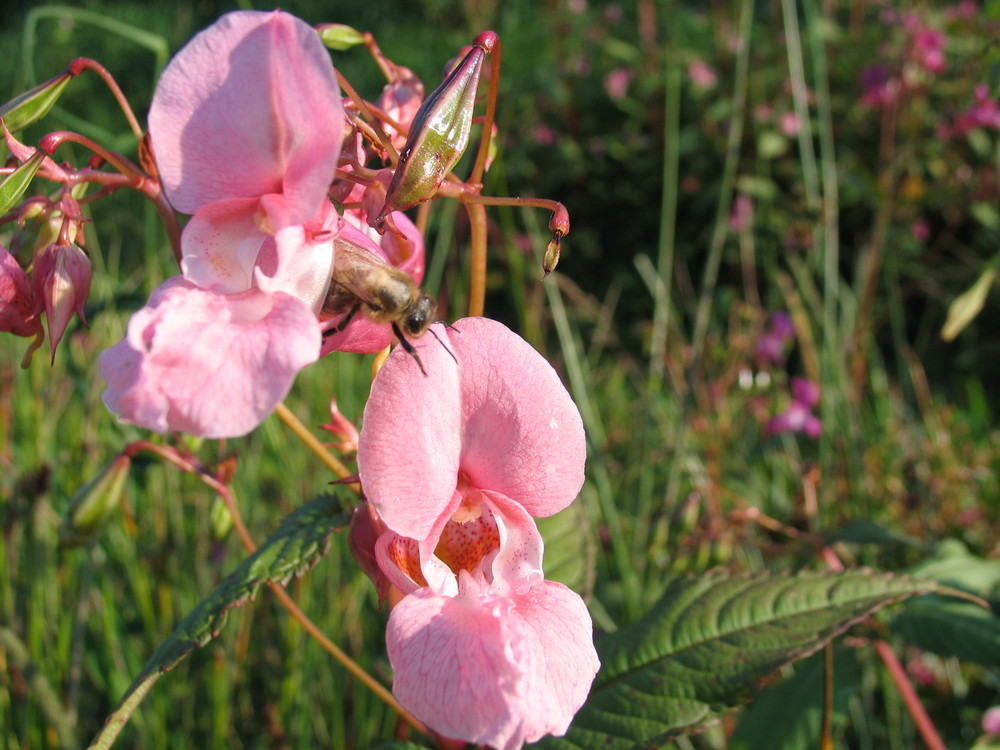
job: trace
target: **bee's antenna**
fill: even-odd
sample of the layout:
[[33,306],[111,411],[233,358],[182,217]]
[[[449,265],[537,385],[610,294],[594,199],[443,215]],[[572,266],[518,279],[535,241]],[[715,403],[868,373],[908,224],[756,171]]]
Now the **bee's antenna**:
[[[427,329],[448,353],[457,365],[458,364],[457,359],[453,353],[431,327]],[[441,320],[443,325],[452,330],[459,332],[455,327]]]

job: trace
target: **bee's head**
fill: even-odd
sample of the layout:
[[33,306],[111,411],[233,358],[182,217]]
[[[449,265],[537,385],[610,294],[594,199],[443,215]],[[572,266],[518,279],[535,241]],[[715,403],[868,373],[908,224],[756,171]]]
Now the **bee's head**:
[[424,333],[432,321],[436,308],[436,303],[433,298],[426,294],[423,294],[417,303],[411,309],[403,322],[403,327],[406,334],[412,337],[418,337]]

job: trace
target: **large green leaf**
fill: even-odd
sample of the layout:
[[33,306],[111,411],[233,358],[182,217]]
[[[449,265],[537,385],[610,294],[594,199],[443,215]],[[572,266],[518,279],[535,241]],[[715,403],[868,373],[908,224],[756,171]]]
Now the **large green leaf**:
[[756,691],[765,679],[783,666],[812,653],[842,631],[882,607],[913,594],[938,590],[935,583],[863,570],[834,573],[802,572],[792,575],[762,573],[731,576],[717,572],[673,582],[657,605],[640,622],[597,643],[603,666],[585,706],[581,709],[565,737],[545,739],[542,747],[613,750],[661,746],[670,739],[703,726]]
[[146,663],[101,731],[91,744],[90,748],[108,748],[143,698],[161,674],[172,668],[194,650],[204,645],[219,633],[230,609],[252,598],[262,585],[273,582],[283,585],[294,576],[300,576],[325,554],[331,533],[348,526],[350,515],[333,496],[325,496],[310,501],[286,518],[272,536],[249,557],[183,620]]

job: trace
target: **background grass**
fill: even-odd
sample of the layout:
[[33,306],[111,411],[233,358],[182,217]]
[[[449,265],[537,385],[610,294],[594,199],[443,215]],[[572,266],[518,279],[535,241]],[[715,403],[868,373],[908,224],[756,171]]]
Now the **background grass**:
[[[580,500],[587,528],[564,547],[594,551],[591,570],[567,572],[587,590],[598,630],[613,630],[645,612],[673,575],[720,565],[746,569],[816,566],[827,542],[845,562],[902,571],[928,557],[943,540],[959,541],[981,556],[995,556],[998,543],[997,296],[954,343],[938,338],[948,305],[998,253],[999,134],[985,128],[960,136],[942,134],[972,103],[975,83],[1000,93],[999,2],[980,3],[968,18],[929,3],[918,16],[946,33],[946,70],[932,75],[918,67],[903,18],[864,2],[567,3],[422,1],[418,3],[290,2],[282,7],[312,22],[338,21],[376,32],[383,51],[433,85],[444,63],[483,27],[498,30],[505,46],[500,105],[501,151],[487,193],[554,197],[567,203],[574,221],[558,275],[539,284],[544,215],[492,208],[489,314],[515,327],[558,366],[585,416],[590,444],[588,478]],[[22,371],[23,342],[9,338],[0,351],[0,525],[0,750],[85,745],[158,643],[244,556],[235,538],[213,536],[213,497],[202,485],[152,460],[136,464],[122,510],[88,547],[58,550],[58,527],[71,495],[125,444],[148,435],[117,422],[101,405],[95,357],[123,334],[126,317],[173,268],[153,213],[133,196],[120,194],[96,204],[86,240],[96,269],[86,329],[72,328],[51,368],[43,355]],[[395,717],[326,657],[267,595],[233,612],[224,633],[157,684],[121,737],[119,747],[363,748],[394,733]],[[110,68],[142,117],[165,57],[232,3],[91,3],[74,6],[94,13],[68,17],[36,2],[2,17],[0,96],[12,95],[86,54]],[[237,457],[233,489],[255,538],[262,539],[290,510],[327,489],[327,474],[273,417],[247,439],[194,446],[205,463]],[[327,558],[290,590],[297,601],[331,638],[388,683],[383,614],[340,538]],[[969,746],[983,708],[996,702],[997,673],[909,651],[923,695],[951,747]],[[913,728],[869,650],[851,647],[837,659],[863,675],[838,730],[847,747],[914,747]],[[331,395],[350,419],[359,420],[370,375],[370,358],[334,354],[300,376],[287,404],[309,424],[325,422]],[[428,285],[452,320],[464,309],[466,224],[453,206],[441,205],[431,221]],[[63,127],[79,129],[134,156],[135,147],[104,89],[83,78],[32,136]],[[766,421],[787,406],[791,376],[808,376],[822,386],[823,436],[767,435]],[[755,350],[775,310],[789,312],[797,333],[786,364],[766,364]],[[908,84],[895,106],[865,107],[862,72],[877,63]],[[382,85],[371,62],[358,51],[336,55],[335,64],[372,99]],[[739,194],[753,202],[752,221],[729,223]],[[699,62],[712,67],[716,83],[698,86],[690,71]],[[687,746],[725,747],[718,728]],[[796,131],[781,129],[785,113],[798,114]],[[749,747],[774,747],[751,733]]]

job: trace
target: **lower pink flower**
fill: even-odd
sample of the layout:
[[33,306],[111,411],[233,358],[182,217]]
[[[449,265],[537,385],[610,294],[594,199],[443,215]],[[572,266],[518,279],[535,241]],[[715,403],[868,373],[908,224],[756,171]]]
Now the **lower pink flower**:
[[390,356],[372,386],[359,443],[358,464],[362,484],[384,527],[373,546],[381,583],[393,585],[402,594],[391,614],[387,630],[388,653],[394,670],[394,691],[403,706],[442,735],[503,750],[514,750],[547,734],[562,734],[586,698],[599,664],[592,640],[592,623],[581,597],[560,584],[544,580],[542,565],[543,542],[532,517],[556,513],[574,500],[582,484],[585,446],[581,418],[555,372],[529,345],[499,323],[482,318],[456,321],[453,332],[441,327],[415,343],[428,375],[403,351]]
[[106,406],[130,423],[158,431],[176,430],[207,437],[239,436],[250,431],[285,397],[298,371],[319,358],[320,332],[314,312],[301,299],[285,293],[267,293],[255,289],[236,295],[223,295],[204,290],[177,276],[161,285],[152,295],[148,305],[130,318],[126,337],[100,356],[100,372],[109,385],[103,396]]

